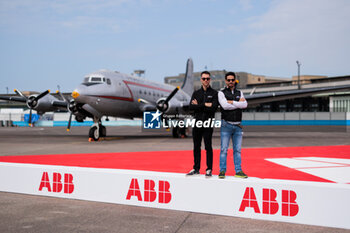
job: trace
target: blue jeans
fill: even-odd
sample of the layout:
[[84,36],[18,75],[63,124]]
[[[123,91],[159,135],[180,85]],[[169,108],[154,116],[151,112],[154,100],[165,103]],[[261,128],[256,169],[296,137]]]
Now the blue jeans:
[[225,171],[226,173],[226,169],[227,151],[229,146],[230,140],[232,137],[233,149],[233,155],[236,174],[242,170],[241,167],[241,153],[242,135],[243,133],[241,128],[235,125],[229,123],[224,120],[222,120],[221,129],[221,142],[220,163],[220,171]]

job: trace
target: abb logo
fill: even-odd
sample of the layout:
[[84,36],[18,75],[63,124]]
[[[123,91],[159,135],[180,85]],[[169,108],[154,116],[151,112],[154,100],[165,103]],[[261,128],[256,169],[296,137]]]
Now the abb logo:
[[43,172],[39,188],[39,192],[43,190],[43,188],[47,188],[48,193],[49,192],[53,192],[58,193],[62,191],[62,189],[64,189],[64,193],[69,194],[70,194],[74,191],[73,176],[72,174],[66,173],[64,175],[64,181],[62,184],[62,175],[59,173],[53,173],[52,182],[52,187],[49,178],[48,172]]
[[[127,195],[126,200],[130,200],[132,196],[136,196],[139,202],[140,201],[149,202],[153,202],[155,201],[157,197],[157,193],[155,189],[155,181],[151,180],[144,180],[144,199],[142,199],[142,196],[138,181],[135,177],[131,181]],[[159,180],[158,185],[158,202],[160,203],[164,203],[166,204],[170,202],[172,196],[170,190],[169,192],[170,186],[170,182],[166,181]]]
[[[281,194],[282,194],[281,212],[282,216],[290,216],[292,217],[298,215],[299,207],[296,201],[297,196],[295,192],[291,190],[282,190]],[[277,213],[280,207],[280,206],[276,199],[277,197],[277,192],[273,189],[262,189],[262,214],[268,214],[272,215]],[[255,213],[261,213],[256,197],[253,187],[247,187],[244,194],[243,199],[240,206],[239,211],[244,212],[247,207],[253,208]]]

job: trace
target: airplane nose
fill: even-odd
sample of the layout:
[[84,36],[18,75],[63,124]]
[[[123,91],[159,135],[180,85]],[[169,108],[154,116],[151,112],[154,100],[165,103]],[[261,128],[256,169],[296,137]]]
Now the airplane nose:
[[71,95],[74,99],[77,99],[78,98],[80,94],[79,95],[78,91],[74,90]]

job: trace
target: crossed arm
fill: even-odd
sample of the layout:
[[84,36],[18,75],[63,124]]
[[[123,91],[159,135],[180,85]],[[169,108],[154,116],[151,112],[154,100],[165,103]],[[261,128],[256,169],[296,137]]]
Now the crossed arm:
[[221,106],[224,110],[234,110],[240,108],[238,109],[243,109],[247,108],[248,104],[245,98],[244,97],[243,92],[241,92],[241,97],[239,101],[227,100],[223,92],[219,91],[218,96],[219,102]]
[[217,108],[219,103],[218,102],[218,98],[216,94],[213,97],[212,102],[210,102],[198,103],[198,102],[195,96],[193,95],[191,99],[190,105],[190,109],[193,110],[198,110],[206,112],[215,112]]

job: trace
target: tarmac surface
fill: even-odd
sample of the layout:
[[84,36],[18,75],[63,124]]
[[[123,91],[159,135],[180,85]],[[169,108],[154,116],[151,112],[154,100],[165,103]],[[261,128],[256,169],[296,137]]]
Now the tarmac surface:
[[[257,220],[242,218],[203,214],[189,212],[149,208],[75,200],[0,192],[0,232],[270,232],[350,232],[349,230],[278,222]],[[192,150],[192,137],[173,139],[170,132],[143,132],[140,127],[128,126],[119,127],[107,127],[107,137],[99,142],[88,142],[88,133],[89,127],[73,127],[69,133],[63,127],[11,128],[0,128],[0,156],[11,155],[28,155],[51,154],[147,151]],[[259,147],[289,147],[292,151],[294,146],[341,145],[350,145],[350,130],[343,126],[258,126],[252,126],[244,128],[243,148]],[[213,137],[213,149],[220,149],[220,136],[217,130]]]

